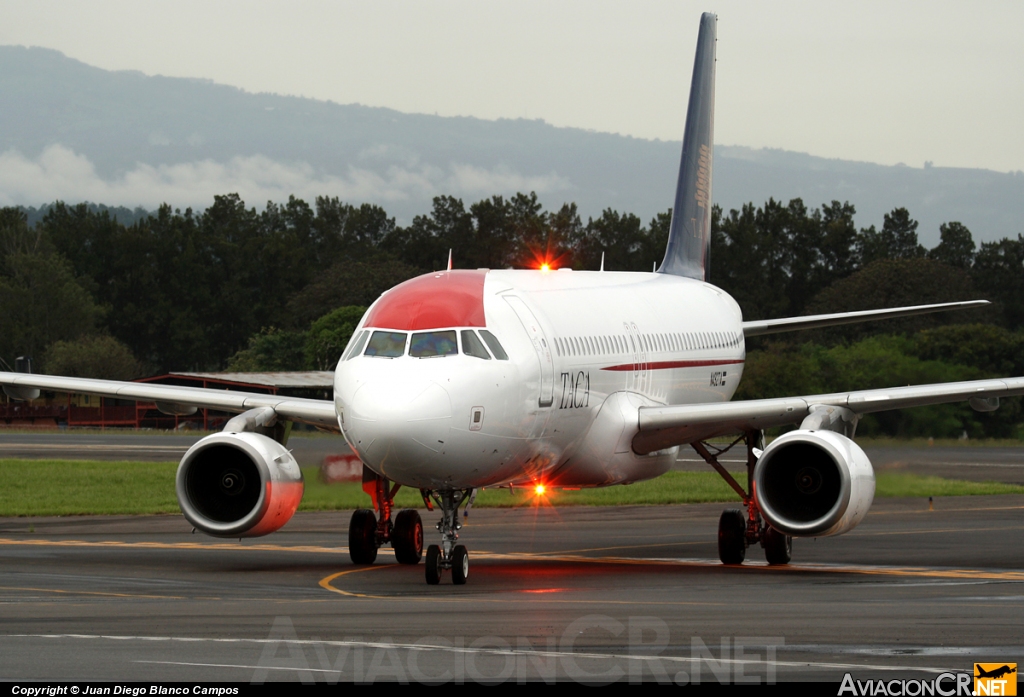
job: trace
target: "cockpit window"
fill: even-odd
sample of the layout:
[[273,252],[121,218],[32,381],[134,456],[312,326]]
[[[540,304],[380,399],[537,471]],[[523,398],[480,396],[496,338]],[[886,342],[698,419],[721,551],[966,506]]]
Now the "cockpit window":
[[467,355],[487,360],[490,360],[490,356],[480,340],[472,330],[461,330],[461,336],[463,353]]
[[382,331],[374,331],[371,337],[365,353],[366,356],[384,357],[393,358],[402,356],[405,353],[406,333],[402,333]]
[[342,360],[348,360],[360,354],[370,333],[364,330],[354,339],[350,348],[344,356]]
[[479,331],[480,335],[486,343],[497,360],[508,360],[509,358],[498,340],[492,333],[487,330],[481,329]]
[[416,333],[412,335],[409,352],[411,357],[421,358],[454,355],[458,353],[458,349],[455,330]]

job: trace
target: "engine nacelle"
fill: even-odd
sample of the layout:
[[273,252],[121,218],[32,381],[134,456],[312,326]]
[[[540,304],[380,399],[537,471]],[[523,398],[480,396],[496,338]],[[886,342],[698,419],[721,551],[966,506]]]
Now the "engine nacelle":
[[254,537],[268,534],[282,527],[294,514],[302,498],[304,486],[301,470],[291,453],[277,441],[257,433],[245,432],[222,432],[203,438],[189,449],[180,463],[176,477],[176,488],[179,504],[186,519],[199,530],[217,537]]
[[875,486],[873,469],[865,453],[855,442],[838,433],[822,430],[797,430],[777,438],[763,452],[754,469],[754,494],[762,514],[771,526],[786,534],[794,536],[826,536],[844,533],[854,528],[865,516],[873,501]]

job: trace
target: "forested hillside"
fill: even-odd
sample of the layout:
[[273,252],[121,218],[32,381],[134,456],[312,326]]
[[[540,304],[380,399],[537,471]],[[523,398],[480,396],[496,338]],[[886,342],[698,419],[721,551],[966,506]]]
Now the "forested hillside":
[[[173,370],[274,370],[331,369],[366,306],[388,287],[425,271],[443,268],[452,248],[455,268],[533,268],[543,261],[579,269],[597,269],[603,252],[607,270],[649,271],[662,258],[670,219],[669,210],[649,220],[611,209],[584,221],[572,203],[546,211],[533,193],[496,196],[469,204],[455,197],[435,197],[432,208],[402,228],[382,207],[319,197],[311,204],[296,198],[257,210],[234,195],[219,196],[202,214],[163,206],[153,214],[134,213],[123,223],[103,206],[53,204],[34,226],[21,208],[0,208],[0,357],[10,364],[17,355],[32,355],[39,372],[124,379]],[[917,223],[903,207],[886,214],[880,227],[855,228],[853,204],[835,201],[815,209],[798,199],[714,213],[710,280],[734,296],[750,319],[982,298],[994,301],[987,310],[936,315],[797,334],[748,343],[748,363],[738,399],[1024,374],[1024,236],[976,245],[968,228],[953,220],[941,226],[941,242],[929,250],[918,242]],[[1015,399],[996,412],[982,415],[958,405],[897,412],[864,420],[861,432],[933,436],[1017,436],[1023,416]]]
[[[540,120],[449,117],[270,94],[255,94],[206,80],[149,76],[133,71],[108,71],[85,64],[49,49],[0,46],[0,170],[6,175],[0,188],[0,205],[38,206],[56,198],[153,209],[162,201],[200,210],[218,193],[235,191],[256,205],[297,195],[311,202],[319,193],[381,205],[404,226],[429,209],[434,195],[455,195],[468,202],[488,195],[535,191],[548,209],[572,199],[585,219],[609,208],[636,213],[646,221],[672,202],[682,143],[553,126]],[[1024,231],[1024,173],[934,166],[918,162],[893,166],[833,159],[769,148],[758,149],[715,143],[714,198],[727,211],[748,202],[801,196],[808,204],[839,198],[857,203],[860,225],[880,222],[884,213],[900,205],[909,208],[921,223],[920,238],[934,247],[940,223],[959,219],[985,242]],[[793,108],[814,96],[809,92],[793,92]],[[118,219],[127,222],[132,211],[118,211]],[[678,113],[680,140],[686,114]]]

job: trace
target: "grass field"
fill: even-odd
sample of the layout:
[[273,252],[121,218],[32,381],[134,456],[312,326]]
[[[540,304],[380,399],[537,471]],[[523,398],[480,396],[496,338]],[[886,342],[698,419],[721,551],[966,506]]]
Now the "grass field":
[[[36,460],[0,459],[0,516],[38,516],[100,514],[144,514],[179,513],[173,482],[177,466],[173,463]],[[555,505],[650,505],[726,501],[738,501],[738,496],[713,472],[671,472],[657,479],[632,485],[575,491],[552,491],[544,496],[546,502]],[[991,482],[971,482],[906,474],[878,474],[876,495],[880,497],[911,497],[1007,494],[1024,494],[1024,487]],[[300,510],[347,510],[369,506],[369,500],[358,483],[324,484],[319,481],[316,469],[304,469],[306,489]],[[532,491],[524,490],[491,489],[480,492],[474,504],[479,507],[508,507],[533,505],[538,500]],[[397,507],[423,507],[418,491],[402,489],[396,498]],[[737,475],[738,481],[745,482],[745,475]]]

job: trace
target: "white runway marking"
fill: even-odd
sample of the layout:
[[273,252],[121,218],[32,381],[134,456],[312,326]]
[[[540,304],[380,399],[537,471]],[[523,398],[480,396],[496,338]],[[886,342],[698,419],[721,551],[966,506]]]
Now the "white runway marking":
[[[56,634],[9,634],[0,636],[5,639],[23,638],[157,642],[232,644],[322,646],[419,651],[506,656],[607,660],[611,659],[634,660],[647,662],[660,661],[689,664],[703,662],[708,659],[696,657],[567,651],[554,651],[464,647],[429,644],[359,641],[313,640],[274,638],[263,639],[118,635]],[[772,661],[761,659],[722,659],[713,659],[716,663],[795,668],[896,671],[917,671],[937,674],[957,669],[948,667],[842,663],[802,661]],[[293,667],[161,661],[135,661],[139,663],[154,663],[190,666],[223,667],[245,669],[265,669],[298,670]],[[785,645],[779,645],[776,650],[786,651]]]

